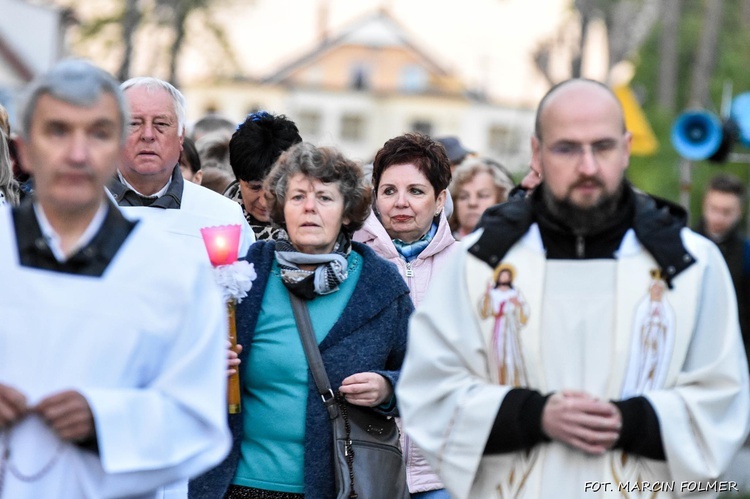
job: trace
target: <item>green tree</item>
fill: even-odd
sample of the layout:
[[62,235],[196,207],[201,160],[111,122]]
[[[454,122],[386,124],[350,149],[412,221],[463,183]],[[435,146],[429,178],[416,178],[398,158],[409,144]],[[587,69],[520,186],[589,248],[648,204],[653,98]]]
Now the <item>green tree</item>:
[[[707,8],[712,0],[681,0],[682,11],[679,22],[677,52],[678,59],[674,109],[661,105],[658,98],[660,81],[661,64],[659,45],[664,25],[660,24],[633,60],[636,64],[636,73],[633,80],[633,86],[641,98],[644,110],[660,142],[660,148],[657,154],[651,157],[632,157],[628,176],[637,187],[677,202],[680,198],[680,158],[672,146],[670,138],[671,128],[678,115],[687,108],[696,97],[691,84],[691,77],[704,31]],[[745,15],[735,15],[749,9],[747,0],[724,0],[724,10],[716,43],[715,64],[709,81],[707,98],[700,99],[707,110],[720,115],[723,89],[727,82],[731,82],[734,95],[750,90],[750,74],[747,70],[747,48],[750,44],[750,33]],[[730,172],[749,182],[749,165],[729,163],[718,164],[707,161],[693,162],[691,170],[690,199],[691,222],[699,217],[702,193],[709,178],[720,171]],[[742,151],[742,147],[734,147],[738,151]]]

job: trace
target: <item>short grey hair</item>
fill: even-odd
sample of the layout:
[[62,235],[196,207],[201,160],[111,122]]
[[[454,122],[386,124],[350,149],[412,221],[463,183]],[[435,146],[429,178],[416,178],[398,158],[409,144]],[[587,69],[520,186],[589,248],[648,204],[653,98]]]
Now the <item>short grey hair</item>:
[[57,63],[48,71],[38,76],[27,86],[20,99],[18,107],[20,119],[20,125],[19,136],[28,139],[33,117],[39,98],[44,95],[49,95],[56,99],[78,107],[89,107],[95,104],[102,94],[107,93],[111,94],[116,100],[120,116],[121,134],[121,143],[124,143],[127,133],[126,125],[129,119],[129,109],[117,82],[112,75],[88,61],[81,59],[67,59]]
[[359,164],[345,157],[340,151],[333,147],[317,147],[310,143],[300,141],[281,154],[264,181],[264,189],[270,218],[275,225],[285,227],[284,207],[290,178],[297,174],[325,183],[336,183],[344,201],[343,218],[349,218],[349,223],[344,225],[343,229],[351,234],[362,227],[371,210],[371,189]]
[[174,110],[177,118],[178,126],[178,133],[184,136],[186,129],[186,111],[187,105],[185,97],[178,89],[168,82],[154,77],[133,77],[122,83],[120,87],[123,93],[132,88],[145,88],[150,91],[157,89],[162,89],[168,92],[172,98]]

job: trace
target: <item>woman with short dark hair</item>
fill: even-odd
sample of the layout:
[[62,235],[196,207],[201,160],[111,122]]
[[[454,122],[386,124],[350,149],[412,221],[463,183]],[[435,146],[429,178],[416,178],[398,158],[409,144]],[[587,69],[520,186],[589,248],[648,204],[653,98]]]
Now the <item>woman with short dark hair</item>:
[[240,203],[246,219],[254,231],[257,240],[275,239],[279,227],[273,227],[268,212],[265,193],[263,187],[264,181],[275,162],[285,150],[302,141],[295,123],[283,115],[274,115],[265,111],[258,111],[248,115],[244,121],[239,125],[229,141],[229,162],[236,178],[227,188],[223,195]]
[[200,185],[202,180],[203,174],[201,160],[194,141],[188,137],[184,137],[183,142],[183,147],[179,159],[179,163],[182,175],[184,179]]
[[[431,281],[447,258],[456,247],[444,210],[448,186],[451,178],[450,163],[444,147],[436,141],[422,134],[411,133],[389,139],[377,153],[373,163],[372,181],[374,190],[374,211],[355,235],[355,240],[363,242],[383,258],[395,264],[400,273],[400,280],[407,283],[415,306],[420,303]],[[401,441],[407,464],[407,481],[412,497],[441,499],[449,497],[442,484],[410,439],[406,437]]]

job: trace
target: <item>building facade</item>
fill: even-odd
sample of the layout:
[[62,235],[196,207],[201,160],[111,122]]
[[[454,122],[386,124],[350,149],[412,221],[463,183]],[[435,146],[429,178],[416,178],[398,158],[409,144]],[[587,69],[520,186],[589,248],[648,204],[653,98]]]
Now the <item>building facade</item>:
[[394,136],[411,131],[417,131],[436,137],[455,134],[468,149],[497,159],[518,172],[525,171],[529,161],[528,142],[533,129],[533,109],[505,107],[469,91],[464,83],[414,43],[403,28],[383,9],[358,20],[331,36],[321,40],[319,44],[267,77],[257,80],[210,81],[186,85],[183,89],[189,104],[189,120],[194,121],[208,113],[218,113],[238,122],[242,121],[247,113],[262,109],[287,116],[296,122],[304,139],[319,145],[334,145],[354,159],[368,163],[385,141]]

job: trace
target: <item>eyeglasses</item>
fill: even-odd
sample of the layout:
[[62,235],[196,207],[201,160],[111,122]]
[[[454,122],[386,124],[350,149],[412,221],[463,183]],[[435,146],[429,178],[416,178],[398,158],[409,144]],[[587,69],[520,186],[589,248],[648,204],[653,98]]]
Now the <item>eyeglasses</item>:
[[588,150],[590,155],[598,162],[604,162],[614,157],[619,150],[623,139],[616,139],[608,138],[589,143],[582,143],[570,141],[558,141],[551,145],[547,148],[550,154],[562,161],[569,162],[577,162],[584,158]]

